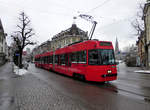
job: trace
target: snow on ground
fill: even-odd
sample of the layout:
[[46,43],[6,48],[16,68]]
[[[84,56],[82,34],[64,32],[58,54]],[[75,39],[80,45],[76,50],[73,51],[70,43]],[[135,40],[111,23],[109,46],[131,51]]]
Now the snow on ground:
[[29,72],[25,69],[18,69],[20,68],[14,65],[13,66],[14,70],[13,70],[15,74],[19,75],[23,75],[28,73]]
[[139,73],[143,73],[150,74],[150,71],[148,70],[137,70],[139,71],[135,71],[133,72]]

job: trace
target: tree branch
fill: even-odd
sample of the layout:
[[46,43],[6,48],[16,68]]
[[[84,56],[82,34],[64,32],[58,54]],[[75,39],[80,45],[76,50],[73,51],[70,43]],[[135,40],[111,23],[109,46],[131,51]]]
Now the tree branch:
[[137,16],[134,20],[134,21],[131,22],[131,24],[136,31],[136,35],[135,33],[136,36],[140,36],[141,32],[143,32],[145,29],[144,22],[142,18],[143,16],[144,7],[141,3],[139,6],[139,11],[137,12]]
[[34,29],[30,28],[30,22],[31,22],[29,18],[28,17],[24,12],[21,12],[20,15],[19,20],[21,23],[21,25],[17,25],[17,27],[20,29],[14,33],[16,34],[14,35],[12,35],[14,42],[16,42],[17,47],[22,49],[23,50],[25,46],[29,45],[33,45],[36,44],[32,41],[28,39],[34,35],[36,34],[32,32],[34,31],[32,30]]

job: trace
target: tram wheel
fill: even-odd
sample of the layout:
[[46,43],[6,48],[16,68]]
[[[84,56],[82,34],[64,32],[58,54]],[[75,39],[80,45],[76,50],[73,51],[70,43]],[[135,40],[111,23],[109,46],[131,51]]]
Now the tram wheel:
[[73,79],[77,79],[77,77],[76,73],[73,73]]
[[86,75],[82,75],[80,74],[74,73],[73,76],[74,79],[83,80],[81,81],[86,81],[85,76]]
[[85,76],[86,75],[80,75],[80,79],[83,81],[86,81]]

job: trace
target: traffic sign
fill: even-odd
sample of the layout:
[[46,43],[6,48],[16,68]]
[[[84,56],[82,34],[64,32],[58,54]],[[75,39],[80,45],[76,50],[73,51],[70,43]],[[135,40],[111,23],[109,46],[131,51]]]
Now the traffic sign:
[[14,54],[17,56],[20,56],[20,54],[18,53]]

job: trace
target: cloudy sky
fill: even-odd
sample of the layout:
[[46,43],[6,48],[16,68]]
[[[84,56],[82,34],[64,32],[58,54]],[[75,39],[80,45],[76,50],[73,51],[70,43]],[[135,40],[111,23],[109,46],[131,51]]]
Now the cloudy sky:
[[[20,12],[23,11],[28,15],[31,20],[32,26],[35,30],[36,36],[34,36],[35,40],[39,42],[37,43],[39,44],[49,39],[50,39],[56,34],[70,27],[74,21],[72,17],[77,16],[80,14],[85,14],[90,15],[94,17],[94,20],[98,22],[93,38],[93,39],[97,39],[101,40],[112,41],[114,44],[117,36],[119,43],[119,47],[122,49],[127,46],[133,44],[135,44],[137,38],[133,35],[135,32],[131,25],[131,20],[132,22],[135,18],[136,14],[138,10],[139,3],[143,3],[147,0],[0,0],[0,16],[4,28],[4,32],[8,33],[7,40],[9,45],[10,43],[10,34],[16,31],[16,27],[19,15]],[[85,31],[90,31],[92,24],[84,19],[78,18],[75,21],[75,22],[79,28],[83,29]]]

